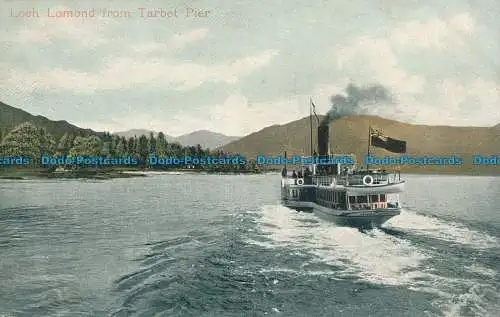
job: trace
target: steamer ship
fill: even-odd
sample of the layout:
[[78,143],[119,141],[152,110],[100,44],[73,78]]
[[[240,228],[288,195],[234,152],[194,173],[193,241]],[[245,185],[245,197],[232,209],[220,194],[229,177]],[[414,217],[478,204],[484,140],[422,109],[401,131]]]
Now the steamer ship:
[[[281,190],[281,198],[283,206],[300,211],[313,212],[321,218],[333,221],[338,224],[363,228],[371,228],[378,227],[390,219],[400,214],[402,209],[399,194],[404,192],[405,181],[401,179],[401,175],[399,171],[388,172],[380,169],[360,168],[353,164],[328,163],[338,161],[338,155],[332,155],[329,150],[329,125],[320,125],[317,131],[318,153],[310,157],[305,157],[303,161],[313,161],[312,164],[302,166],[298,173],[287,171],[286,164],[282,171]],[[371,146],[381,147],[391,152],[406,153],[406,142],[390,138],[369,127],[368,156]],[[318,164],[317,161],[326,161],[328,164]]]

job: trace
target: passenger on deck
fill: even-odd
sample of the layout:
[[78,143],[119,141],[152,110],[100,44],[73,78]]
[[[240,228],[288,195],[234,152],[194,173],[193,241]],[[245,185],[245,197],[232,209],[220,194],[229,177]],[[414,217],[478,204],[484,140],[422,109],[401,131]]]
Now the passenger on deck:
[[298,178],[303,178],[302,172],[300,169],[298,172]]
[[295,170],[293,170],[292,177],[293,179],[297,179],[298,177]]
[[283,168],[281,173],[282,177],[286,177],[287,176],[287,172],[286,168]]
[[304,183],[307,184],[312,184],[312,174],[309,168],[310,167],[306,167],[305,171],[304,172]]

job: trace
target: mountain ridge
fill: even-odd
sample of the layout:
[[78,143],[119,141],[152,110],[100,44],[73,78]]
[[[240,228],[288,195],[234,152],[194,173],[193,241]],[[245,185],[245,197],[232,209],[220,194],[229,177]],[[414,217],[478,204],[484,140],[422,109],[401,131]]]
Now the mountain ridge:
[[[104,136],[105,132],[97,131],[90,129],[81,128],[64,120],[52,120],[41,115],[34,115],[24,110],[9,105],[0,101],[0,137],[2,137],[16,126],[25,122],[31,122],[37,126],[44,128],[58,140],[66,133],[81,136],[96,135],[100,137]],[[205,148],[216,148],[224,145],[239,138],[234,136],[228,136],[218,133],[212,132],[208,130],[199,130],[176,137],[165,134],[166,141],[171,142],[178,142],[182,145],[196,146],[198,144]],[[116,133],[116,135],[131,137],[135,135],[139,136],[143,134],[149,136],[150,130],[142,129],[133,129]],[[155,136],[159,132],[153,131]]]
[[[236,136],[228,136],[220,133],[214,132],[207,130],[199,130],[181,135],[176,137],[165,134],[165,139],[169,142],[177,142],[184,146],[195,146],[199,143],[202,148],[208,148],[213,149],[218,148],[240,138]],[[152,131],[155,136],[159,133],[151,130],[143,129],[132,129],[130,130],[122,131],[114,133],[113,134],[121,136],[130,137],[144,135],[148,136]]]
[[[471,157],[475,154],[491,155],[500,152],[500,123],[491,127],[473,127],[414,124],[405,123],[376,116],[359,115],[340,118],[330,123],[330,145],[332,153],[354,154],[358,158],[366,155],[368,144],[368,130],[369,126],[380,130],[388,136],[407,141],[408,155],[460,155]],[[166,136],[170,143],[181,137],[185,137],[184,142],[192,136],[208,134],[221,144],[217,137],[224,136],[228,143],[215,147],[213,142],[209,147],[203,140],[195,142],[206,148],[218,149],[231,153],[237,153],[250,158],[260,154],[269,155],[281,155],[285,150],[290,155],[307,155],[311,154],[310,141],[310,116],[280,125],[275,124],[242,137],[230,137],[206,130],[199,130],[177,137]],[[0,102],[0,137],[4,137],[6,133],[21,123],[30,122],[44,128],[57,139],[61,137],[66,133],[83,136],[93,135],[104,136],[104,132],[99,132],[89,129],[83,129],[64,120],[52,120],[40,115],[33,115],[21,109]],[[426,166],[425,168],[412,166],[402,166],[403,171],[414,171],[420,173],[434,172],[441,173],[500,174],[500,165],[492,166],[473,166],[470,159],[463,166],[453,167]],[[372,148],[372,154],[378,156],[395,155],[382,149]],[[316,132],[318,123],[314,119],[313,134],[313,144],[316,149]],[[140,128],[136,131],[148,131]],[[318,116],[319,121],[325,116]]]
[[[332,153],[343,154],[354,154],[360,164],[360,159],[366,155],[368,147],[368,130],[370,126],[375,129],[381,130],[384,134],[393,138],[407,141],[407,154],[417,156],[434,155],[438,156],[451,155],[462,155],[467,158],[475,154],[492,154],[500,151],[500,130],[495,127],[476,127],[438,126],[405,123],[376,116],[358,115],[360,116],[348,116],[330,122],[330,147]],[[221,147],[222,150],[232,153],[239,153],[249,158],[253,158],[259,155],[282,155],[286,150],[289,155],[311,155],[309,116],[285,124],[267,127]],[[473,167],[468,158],[467,164],[461,167],[454,167],[456,171],[467,172],[473,172],[473,168],[492,171],[500,174],[500,166],[492,167]],[[398,154],[388,152],[382,149],[371,147],[371,154],[378,156],[393,156]],[[452,167],[425,166],[427,171],[443,171],[453,169]],[[318,124],[314,121],[313,128],[313,145],[316,150],[317,138],[316,134]],[[416,171],[418,167],[414,166],[404,166],[401,170]],[[320,122],[325,116],[318,116]],[[420,171],[424,172],[420,166]]]
[[85,136],[88,135],[104,136],[104,132],[99,132],[89,129],[84,129],[72,124],[65,120],[51,120],[43,116],[30,114],[30,113],[19,108],[8,105],[0,101],[0,129],[3,131],[9,131],[16,127],[16,126],[25,122],[31,122],[36,125],[44,128],[57,139],[61,137],[66,133]]

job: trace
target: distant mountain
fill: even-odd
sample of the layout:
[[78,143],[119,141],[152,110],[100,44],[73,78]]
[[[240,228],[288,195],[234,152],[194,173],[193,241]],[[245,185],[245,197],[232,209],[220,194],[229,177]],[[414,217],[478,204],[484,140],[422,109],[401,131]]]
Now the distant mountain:
[[[471,160],[472,154],[482,154],[486,155],[500,153],[500,129],[493,127],[462,127],[415,125],[395,121],[373,116],[352,116],[339,119],[330,123],[330,145],[332,153],[347,154],[354,153],[359,163],[366,154],[368,145],[368,132],[369,126],[382,130],[385,134],[394,138],[407,141],[408,155],[461,155],[465,160],[464,165],[460,167],[449,167],[443,168],[435,166],[417,167],[404,167],[402,171],[423,172],[477,173],[481,171],[489,173],[500,173],[500,167],[496,166],[476,168],[472,166]],[[222,150],[234,153],[239,153],[253,159],[259,154],[270,155],[279,155],[286,151],[291,155],[310,155],[310,133],[309,116],[298,120],[282,125],[274,125],[266,128],[223,146]],[[378,148],[373,148],[373,154],[378,156],[397,155]],[[315,149],[317,141],[316,134],[317,127],[313,126],[313,142]],[[319,116],[320,121],[323,116]]]
[[[138,137],[142,135],[148,136],[148,138],[151,132],[152,132],[155,137],[158,135],[158,132],[144,129],[132,129],[130,130],[113,133],[114,134],[119,136],[128,138],[136,136]],[[174,140],[176,138],[168,135],[165,135],[166,140],[170,142]]]
[[204,148],[208,148],[213,149],[218,148],[227,144],[240,138],[235,136],[228,136],[218,133],[213,132],[206,130],[201,130],[190,133],[182,135],[176,138],[177,141],[183,145],[193,145],[200,144]]
[[[94,135],[102,137],[105,132],[97,132],[90,129],[82,129],[63,120],[59,121],[54,121],[42,116],[35,116],[23,110],[8,105],[4,103],[0,102],[0,137],[4,135],[18,125],[25,122],[31,122],[37,126],[45,128],[50,133],[58,140],[66,133],[83,136]],[[201,130],[176,137],[165,135],[167,142],[178,142],[185,146],[195,146],[199,144],[204,148],[209,148],[213,149],[227,144],[239,138],[240,137],[229,136],[205,130]],[[143,129],[134,129],[126,131],[114,133],[117,135],[127,137],[139,136],[144,135],[149,136],[151,131],[156,137],[159,132]]]
[[158,133],[154,131],[144,130],[146,129],[133,129],[129,130],[120,132],[112,133],[119,136],[128,138],[136,136],[138,137],[142,135],[150,136],[148,135],[152,132],[153,132],[154,136],[156,137]]
[[42,116],[35,116],[23,110],[8,105],[4,103],[0,102],[0,130],[7,132],[11,130],[18,125],[25,122],[31,122],[37,126],[44,128],[56,138],[56,141],[66,133],[83,136],[94,135],[102,136],[104,132],[98,132],[88,129],[82,129],[63,120],[58,121],[54,121]]
[[[207,148],[214,149],[220,147],[240,138],[240,137],[231,136],[227,136],[222,134],[213,132],[206,130],[200,130],[190,133],[186,134],[176,137],[166,135],[166,140],[169,142],[177,142],[184,146],[195,146],[199,143],[203,148]],[[158,132],[142,129],[133,129],[126,131],[114,133],[117,135],[122,136],[129,138],[130,137],[145,135],[148,137],[151,131],[157,137]]]

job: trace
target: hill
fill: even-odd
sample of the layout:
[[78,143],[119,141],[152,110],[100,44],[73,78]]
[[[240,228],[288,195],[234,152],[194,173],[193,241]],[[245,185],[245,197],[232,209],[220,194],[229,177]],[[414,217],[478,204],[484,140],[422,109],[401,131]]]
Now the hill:
[[[177,142],[184,146],[195,146],[199,144],[204,148],[214,149],[227,144],[231,142],[240,138],[241,137],[228,136],[218,133],[213,132],[206,130],[201,130],[186,134],[176,137],[165,135],[167,142]],[[152,131],[155,136],[159,133],[158,132],[142,129],[134,129],[115,133],[114,134],[121,136],[130,137],[144,135],[148,136]]]
[[[334,120],[330,125],[330,147],[332,153],[351,153],[355,154],[359,163],[366,154],[368,143],[368,131],[370,124],[373,128],[382,130],[385,134],[394,138],[407,141],[407,154],[416,156],[427,155],[439,156],[452,155],[462,155],[465,161],[464,165],[459,167],[440,167],[436,166],[416,167],[407,166],[402,168],[402,171],[421,172],[478,173],[500,173],[500,166],[484,167],[479,168],[472,166],[471,158],[473,154],[497,154],[500,150],[500,129],[493,127],[460,127],[417,125],[409,124],[373,116],[352,116]],[[310,155],[310,135],[309,116],[299,120],[283,125],[274,125],[235,141],[223,147],[223,150],[235,153],[240,153],[250,158],[254,157],[259,154],[270,155],[280,155],[286,150],[289,154]],[[378,148],[374,148],[373,154],[377,156],[398,155]],[[313,127],[313,144],[316,144],[316,123]]]
[[44,128],[56,138],[56,140],[63,136],[66,133],[83,136],[90,135],[95,135],[102,136],[103,132],[98,132],[88,129],[83,129],[71,124],[64,120],[54,121],[42,116],[35,116],[25,111],[8,105],[4,103],[0,102],[0,130],[4,132],[8,132],[18,125],[25,122],[31,122],[36,125]]
[[[142,135],[148,136],[148,138],[151,132],[152,132],[155,137],[158,135],[158,132],[150,130],[142,129],[131,129],[129,130],[120,132],[112,133],[119,136],[128,138],[136,136],[138,137]],[[175,139],[176,138],[168,135],[165,135],[166,140],[170,142],[171,141]]]
[[227,136],[222,134],[213,132],[206,130],[201,130],[190,133],[182,135],[176,138],[177,141],[183,145],[190,145],[188,146],[199,144],[204,148],[214,149],[225,145],[240,138],[240,137],[231,136]]

